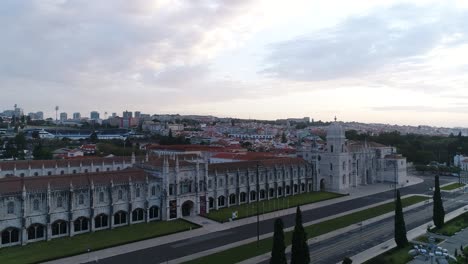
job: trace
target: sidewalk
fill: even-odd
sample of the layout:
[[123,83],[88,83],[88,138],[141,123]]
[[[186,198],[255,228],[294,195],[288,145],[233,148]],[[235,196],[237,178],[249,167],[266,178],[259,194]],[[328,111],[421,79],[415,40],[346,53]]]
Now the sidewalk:
[[[392,239],[387,241],[369,249],[362,252],[354,256],[350,257],[353,261],[353,263],[362,263],[383,253],[396,246],[394,239]],[[408,240],[412,240],[426,233],[428,225],[432,224],[432,220],[418,227],[407,232],[407,236]],[[445,221],[448,221],[466,212],[466,207],[462,207],[450,213],[445,216]],[[452,254],[454,252],[448,252]],[[342,264],[340,262],[336,264]],[[458,248],[460,245],[458,243]]]
[[[214,232],[225,230],[257,222],[255,216],[221,224],[212,220],[198,216],[192,216],[184,219],[186,219],[202,226],[203,227],[197,229],[160,237],[114,247],[56,260],[47,262],[47,264],[70,264],[83,263],[115,256],[118,255],[149,248],[186,239],[208,234]],[[334,204],[341,202],[371,195],[393,189],[388,183],[377,183],[370,185],[360,186],[350,189],[349,195],[338,198],[301,206],[301,211],[306,211]],[[256,237],[220,247],[200,253],[206,253],[199,256],[198,254],[186,256],[182,258],[167,262],[170,263],[180,263],[182,259],[188,260],[211,254],[233,247],[254,241]],[[297,208],[290,208],[274,212],[264,214],[260,216],[260,221],[271,219],[295,213]],[[374,204],[372,206],[362,207],[358,209],[307,223],[311,224],[340,216],[388,202],[388,201]],[[401,187],[409,186],[423,182],[423,180],[414,176],[408,176],[408,183]],[[271,234],[260,236],[265,238],[273,235]]]

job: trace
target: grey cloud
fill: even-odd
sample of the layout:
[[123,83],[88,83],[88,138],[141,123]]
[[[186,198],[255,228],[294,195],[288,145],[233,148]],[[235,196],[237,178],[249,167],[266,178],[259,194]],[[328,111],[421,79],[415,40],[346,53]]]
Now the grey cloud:
[[334,27],[290,40],[285,42],[272,44],[268,47],[271,53],[266,59],[268,66],[261,72],[268,76],[303,81],[329,80],[350,77],[361,77],[374,72],[382,68],[405,63],[418,63],[422,61],[421,57],[442,43],[445,37],[460,34],[458,39],[444,43],[442,45],[458,45],[468,41],[465,23],[468,19],[468,13],[441,6],[419,7],[408,5],[398,5],[385,10],[378,10],[366,15],[358,17],[351,17]]

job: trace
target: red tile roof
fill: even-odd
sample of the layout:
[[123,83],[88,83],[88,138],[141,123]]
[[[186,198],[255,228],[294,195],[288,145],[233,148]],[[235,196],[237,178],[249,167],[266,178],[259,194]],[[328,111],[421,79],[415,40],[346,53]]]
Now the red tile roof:
[[90,186],[92,181],[94,185],[108,185],[112,182],[116,184],[128,183],[130,179],[134,182],[141,182],[145,181],[147,174],[144,170],[135,168],[129,169],[119,171],[92,173],[64,175],[47,176],[27,177],[11,177],[0,179],[0,194],[4,194],[21,192],[23,183],[27,191],[46,190],[49,184],[50,184],[51,189],[65,189],[70,187],[70,183],[75,188],[81,188]]

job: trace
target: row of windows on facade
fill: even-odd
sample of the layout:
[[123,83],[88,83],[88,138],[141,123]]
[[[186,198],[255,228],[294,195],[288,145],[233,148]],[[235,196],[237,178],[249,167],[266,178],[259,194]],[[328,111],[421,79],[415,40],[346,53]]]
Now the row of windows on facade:
[[[15,210],[15,206],[14,202],[9,202],[7,205],[7,214],[14,214]],[[33,210],[35,211],[39,211],[40,207],[40,201],[36,198],[33,202]],[[62,196],[58,196],[56,202],[56,207],[61,208],[63,207],[63,198]],[[78,202],[79,206],[84,204],[84,199],[85,199],[83,194],[78,195]],[[98,199],[100,203],[104,203],[104,192],[100,192],[99,195]],[[119,200],[123,200],[123,191],[119,190],[117,196]],[[136,191],[135,195],[138,199],[141,195],[141,191],[140,188],[137,188]],[[152,185],[151,191],[151,195],[154,196],[156,195],[156,187]],[[160,188],[158,185],[158,189]]]
[[[20,239],[20,229],[11,227],[2,231],[1,236],[1,244],[3,245],[15,243],[18,243]],[[45,238],[45,232],[46,228],[45,225],[35,223],[31,225],[27,228],[28,240],[36,240]],[[51,226],[52,236],[59,236],[68,234],[68,223],[63,220],[57,220]],[[90,222],[88,218],[84,217],[78,217],[73,223],[73,228],[74,232],[81,232],[90,231]],[[105,214],[100,214],[94,218],[94,227],[98,229],[109,227],[109,217]],[[128,212],[120,211],[113,215],[113,219],[114,225],[118,225],[127,224]],[[132,222],[139,222],[144,220],[145,210],[138,208],[131,213]],[[149,209],[149,219],[154,219],[159,217],[159,207],[154,206]]]
[[[281,175],[277,176],[273,175],[273,173],[270,173],[268,177],[270,181],[278,179],[280,179]],[[219,187],[223,187],[224,183],[222,178],[221,178],[217,180],[217,186]],[[240,184],[245,184],[246,180],[245,176],[241,176],[240,179]],[[229,183],[231,186],[234,185],[235,177],[231,177],[230,176]],[[210,178],[210,180],[208,180],[208,188],[212,188],[213,186],[213,182]],[[264,175],[262,174],[263,175],[259,175],[259,181],[262,182],[264,181]],[[250,182],[253,183],[256,181],[256,177],[250,177]],[[289,174],[287,171],[285,174],[286,179],[289,179]],[[298,176],[297,175],[297,173],[295,170],[294,172],[294,177]],[[304,176],[305,174],[302,170],[301,176]]]
[[[66,171],[62,170],[60,171],[60,175],[64,175]],[[75,168],[72,172],[72,174],[76,174],[78,173],[76,169]],[[52,171],[48,171],[47,174],[49,176],[53,175]],[[39,172],[34,172],[33,176],[39,176]],[[96,167],[95,172],[100,172],[100,169]],[[89,171],[90,170],[86,169],[85,168],[84,173],[88,173]],[[20,176],[23,177],[25,176],[25,173],[20,173]],[[106,171],[109,171],[112,170],[108,167],[107,166]],[[117,171],[121,170],[120,169],[120,167],[117,167]]]
[[[239,203],[243,203],[247,202],[247,193],[241,192],[239,195]],[[229,205],[235,205],[237,202],[237,197],[234,193],[229,196]],[[217,201],[219,207],[226,206],[225,201],[225,196],[218,196]],[[257,191],[250,191],[250,201],[255,201],[257,198]],[[268,194],[270,199],[275,197],[275,192],[274,188],[270,188]],[[214,198],[209,196],[209,207],[210,209],[214,208]],[[266,190],[260,190],[260,199],[266,199]],[[291,194],[291,190],[290,186],[285,186],[285,194],[287,195]],[[299,187],[296,183],[293,187],[293,194],[297,194]],[[283,189],[280,187],[278,187],[277,192],[278,196],[283,196]],[[300,187],[302,192],[306,191],[305,190],[305,185],[303,182]],[[311,184],[309,184],[309,188],[311,189]]]

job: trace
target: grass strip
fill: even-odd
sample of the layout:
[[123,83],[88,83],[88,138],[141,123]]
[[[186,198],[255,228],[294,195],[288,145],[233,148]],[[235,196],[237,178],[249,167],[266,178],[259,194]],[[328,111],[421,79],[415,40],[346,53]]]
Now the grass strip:
[[441,190],[449,191],[465,186],[465,184],[461,183],[454,183],[441,187]]
[[5,264],[17,264],[36,263],[86,253],[89,248],[92,251],[120,245],[179,232],[197,228],[200,226],[183,220],[176,220],[174,221],[161,221],[137,224],[117,228],[110,230],[105,230],[82,234],[71,237],[67,237],[32,243],[24,246],[17,246],[0,249],[0,263]]
[[262,214],[285,209],[298,206],[336,198],[344,196],[343,194],[340,194],[328,192],[310,192],[268,200],[233,206],[210,211],[205,217],[222,223],[228,221],[232,217],[232,213],[236,211],[238,212],[238,219],[255,216],[257,211],[257,205],[260,213]]
[[[363,221],[394,211],[394,202],[389,202],[384,204],[359,211],[346,215],[325,221],[305,227],[308,238],[313,238],[350,225],[356,224]],[[236,263],[263,254],[270,252],[272,247],[272,238],[267,238],[260,241],[257,249],[257,241],[210,255],[186,262],[184,263],[196,264],[209,264],[224,263],[222,264]],[[402,199],[403,206],[409,206],[429,199],[428,197],[415,195]],[[288,232],[285,232],[285,242],[286,246],[291,245],[292,231]]]
[[431,232],[447,236],[451,236],[460,231],[468,227],[468,212],[463,214],[462,214],[445,223],[443,227],[440,229],[435,228],[435,227],[431,229]]
[[366,264],[405,264],[407,263],[413,259],[408,253],[412,248],[412,244],[409,244],[409,245],[403,248],[396,248],[398,247],[393,248],[388,251],[369,260],[363,263]]

